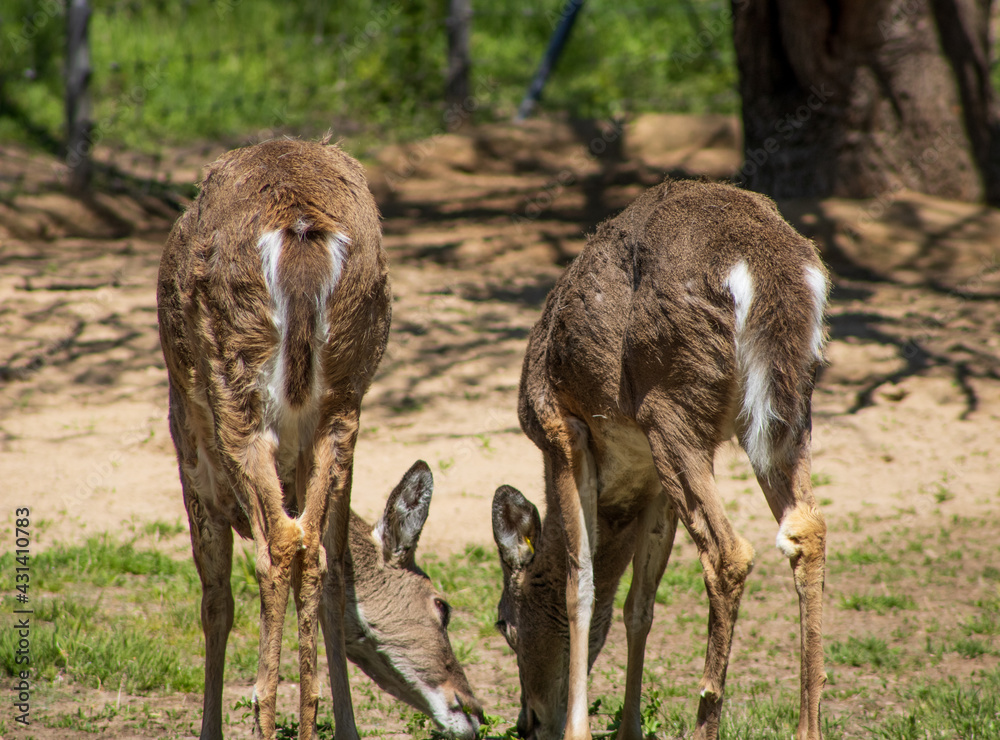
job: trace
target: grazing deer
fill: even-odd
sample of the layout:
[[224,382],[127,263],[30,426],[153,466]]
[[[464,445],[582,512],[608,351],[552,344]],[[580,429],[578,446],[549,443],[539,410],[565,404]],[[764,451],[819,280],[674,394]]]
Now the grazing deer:
[[699,550],[709,602],[708,641],[695,738],[717,738],[732,635],[744,584],[752,566],[753,548],[732,529],[714,483],[713,462],[716,449],[735,434],[748,455],[778,526],[777,546],[790,559],[801,613],[801,709],[798,738],[819,739],[819,701],[825,680],[821,637],[826,527],[810,486],[810,402],[815,372],[822,359],[827,276],[814,246],[787,224],[769,199],[722,184],[668,181],[647,191],[617,217],[603,223],[548,296],[542,316],[531,333],[520,384],[519,415],[522,428],[543,452],[547,514],[543,523],[536,508],[512,487],[499,487],[493,502],[493,527],[505,577],[496,624],[516,653],[523,691],[518,731],[528,738],[589,738],[587,675],[607,636],[617,583],[631,559],[633,578],[624,609],[629,654],[619,740],[641,739],[640,692],[646,638],[651,625],[656,587],[667,565],[679,516]]
[[390,322],[390,289],[377,209],[359,164],[334,146],[278,139],[225,154],[209,168],[197,199],[173,227],[164,249],[157,283],[160,336],[169,376],[170,422],[190,524],[194,556],[202,583],[202,620],[206,638],[206,686],[202,738],[221,738],[222,666],[234,608],[229,583],[233,530],[254,541],[261,602],[259,660],[254,692],[254,736],[269,739],[275,737],[275,706],[283,621],[291,585],[298,615],[300,686],[300,738],[313,738],[318,697],[317,633],[321,601],[338,740],[357,738],[346,668],[344,613],[346,601],[344,563],[348,539],[352,466],[361,402],[385,349]]
[[[346,655],[383,689],[432,718],[443,732],[461,740],[474,740],[485,717],[453,652],[448,635],[450,607],[433,587],[428,577],[415,565],[414,554],[430,505],[433,482],[429,468],[420,460],[405,475],[389,497],[382,519],[373,527],[352,512],[345,575],[347,594],[346,623]],[[324,613],[334,605],[323,600],[324,623],[333,617]]]

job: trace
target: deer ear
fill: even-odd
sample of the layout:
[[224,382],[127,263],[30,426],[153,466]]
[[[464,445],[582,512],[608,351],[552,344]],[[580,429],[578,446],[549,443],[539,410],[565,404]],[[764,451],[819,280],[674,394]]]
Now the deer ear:
[[375,531],[381,543],[385,562],[392,566],[403,567],[412,563],[420,535],[427,518],[433,489],[433,477],[428,465],[419,459],[404,475],[400,482],[389,496],[383,516],[376,526]]
[[529,564],[533,558],[541,529],[540,517],[537,508],[517,490],[505,485],[497,489],[494,496],[492,512],[493,533],[502,561],[510,568],[516,570]]

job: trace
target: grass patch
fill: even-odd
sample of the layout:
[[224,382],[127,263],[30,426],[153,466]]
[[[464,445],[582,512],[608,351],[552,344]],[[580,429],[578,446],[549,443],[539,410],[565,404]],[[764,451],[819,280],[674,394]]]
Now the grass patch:
[[863,545],[846,550],[834,550],[830,555],[828,560],[833,568],[842,571],[854,566],[866,566],[880,564],[896,564],[897,562],[886,550],[884,546],[875,542],[870,536]]
[[974,659],[994,652],[988,643],[984,640],[972,637],[958,638],[953,644],[953,650],[966,658]]
[[896,648],[890,648],[884,639],[872,636],[862,638],[850,637],[845,641],[833,641],[827,645],[826,654],[827,661],[834,663],[857,667],[868,666],[875,668],[897,668],[900,664],[900,650]]
[[[85,688],[132,694],[201,690],[203,642],[198,616],[201,587],[190,559],[173,560],[155,552],[155,540],[171,527],[137,528],[138,539],[127,543],[96,536],[81,546],[56,548],[31,559],[39,579],[31,593],[33,673],[42,696],[82,695]],[[863,568],[842,578],[842,609],[883,613],[907,610],[885,629],[886,639],[850,630],[827,637],[828,698],[861,702],[860,709],[842,710],[835,701],[824,713],[824,737],[830,740],[853,737],[943,739],[996,737],[998,671],[968,677],[968,669],[994,665],[1000,624],[1000,602],[980,560],[970,555],[955,564],[962,570],[949,591],[962,604],[963,620],[916,608],[911,597],[864,592],[872,574]],[[672,620],[657,620],[650,634],[642,702],[643,731],[659,737],[690,737],[698,709],[694,690],[704,653],[704,589],[701,568],[690,543],[681,539],[676,558],[666,572],[656,601],[683,605]],[[509,661],[506,668],[474,688],[492,713],[485,734],[499,738],[510,732],[517,713],[517,682],[513,659],[492,628],[502,584],[499,561],[493,547],[471,547],[451,557],[420,556],[420,563],[454,607],[450,639],[462,663]],[[795,648],[798,632],[793,613],[794,593],[790,587],[779,593],[771,588],[739,624],[745,629],[741,669],[730,674],[722,738],[782,738],[794,736],[798,718],[796,679],[774,681],[775,671]],[[36,720],[41,725],[97,734],[134,729],[139,737],[172,736],[190,728],[150,696],[144,709],[135,703],[97,703],[84,710],[49,714],[40,706]],[[234,554],[235,623],[226,661],[227,681],[251,682],[256,671],[259,604],[252,555],[239,547]],[[366,727],[422,738],[436,737],[433,722],[364,682],[352,679],[356,711]],[[597,666],[610,685],[605,696],[592,696],[592,728],[614,731],[620,722],[624,690],[624,645],[608,644]],[[886,539],[880,535],[844,552],[842,563],[876,562],[878,573],[901,568],[885,555]],[[912,574],[889,588],[914,593],[911,582],[931,583],[941,560],[925,566],[921,552],[891,551],[904,563],[914,563]],[[280,671],[283,681],[298,681],[294,611],[288,608]],[[0,631],[0,681],[15,670],[14,630]],[[277,737],[295,737],[298,717],[280,714]],[[322,698],[319,737],[332,737],[328,694]],[[787,623],[787,630],[757,640],[763,620]],[[249,728],[234,706],[230,727]],[[618,591],[619,606],[631,581],[627,572]],[[912,541],[918,532],[888,538],[896,543]],[[9,614],[16,602],[7,594],[0,604]],[[873,679],[888,679],[880,691],[872,692]],[[951,548],[964,545],[956,529]],[[764,600],[772,610],[759,615]],[[927,603],[941,603],[937,591]],[[944,669],[959,678],[943,678]]]
[[832,476],[825,473],[817,473],[815,472],[811,474],[811,483],[813,488],[829,485],[833,482]]
[[879,725],[865,727],[874,740],[926,740],[930,738],[944,738],[950,740],[992,740],[1000,736],[1000,668],[976,676],[968,683],[951,680],[923,683],[901,692],[903,713],[883,719]]
[[840,601],[840,608],[859,611],[873,611],[880,615],[896,610],[914,609],[916,605],[912,597],[882,594],[854,594],[847,597],[842,597]]
[[[159,150],[164,143],[301,130],[323,131],[332,123],[349,135],[361,128],[376,132],[372,140],[428,135],[467,113],[461,109],[444,118],[448,4],[426,0],[402,3],[351,0],[335,3],[276,3],[271,0],[197,1],[180,3],[95,2],[90,25],[95,138],[148,150]],[[717,0],[694,0],[686,5],[592,2],[583,9],[545,92],[544,108],[589,117],[607,117],[646,110],[736,113],[739,104],[729,7]],[[0,135],[47,143],[62,136],[65,14],[41,12],[33,0],[13,0],[5,13],[11,39],[17,38],[24,18],[32,31],[26,43],[5,43],[0,60],[5,71],[4,94],[13,103],[0,107]],[[521,0],[497,0],[477,10],[472,20],[471,90],[478,119],[509,118],[523,96],[558,20],[559,4],[526,4]]]
[[[117,542],[106,536],[89,538],[84,545],[57,546],[30,557],[33,579],[30,605],[33,609],[31,640],[31,668],[35,676],[48,680],[61,676],[91,687],[122,688],[131,694],[156,690],[200,691],[203,672],[199,660],[190,659],[200,653],[202,639],[198,613],[201,586],[191,560],[175,560],[155,550],[136,547],[135,541]],[[0,671],[11,676],[17,671],[15,631],[0,632]],[[11,554],[0,557],[0,567],[10,567]],[[6,596],[2,607],[9,612],[14,607],[10,596]],[[73,597],[56,596],[72,585]],[[76,716],[75,722],[93,720]],[[170,526],[155,531],[171,532]]]
[[[136,548],[134,541],[121,543],[104,536],[89,538],[83,546],[68,546],[58,545],[31,557],[30,564],[33,575],[33,584],[45,590],[57,591],[66,583],[86,583],[102,587],[123,585],[130,576],[179,577],[191,582],[198,582],[192,563],[176,560],[156,550]],[[0,556],[0,571],[13,568],[14,554],[10,552]]]
[[188,528],[187,524],[183,523],[179,520],[173,523],[162,521],[149,522],[143,525],[140,530],[143,535],[159,537],[169,537],[187,532]]
[[[171,644],[172,640],[161,632],[127,617],[96,618],[101,609],[100,598],[88,607],[63,599],[44,602],[36,612],[31,635],[31,666],[37,675],[50,679],[62,673],[87,686],[113,688],[122,687],[130,693],[140,693],[155,689],[190,691],[200,690],[202,683],[200,667],[192,667],[178,646]],[[17,634],[14,630],[0,632],[0,664],[7,675],[14,675],[20,668],[16,663]]]
[[978,600],[977,605],[981,611],[968,622],[963,623],[962,628],[967,636],[977,635],[990,636],[1000,635],[1000,599]]
[[467,547],[464,553],[445,560],[430,553],[420,559],[420,565],[454,608],[452,622],[458,632],[467,625],[475,625],[478,637],[487,637],[495,634],[496,609],[502,592],[502,572],[497,554],[493,549],[476,545]]

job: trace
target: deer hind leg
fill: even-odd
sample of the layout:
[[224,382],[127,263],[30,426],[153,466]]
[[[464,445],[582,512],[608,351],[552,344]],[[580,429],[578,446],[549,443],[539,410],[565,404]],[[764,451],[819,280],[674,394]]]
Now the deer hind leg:
[[232,561],[233,541],[232,530],[228,522],[213,516],[206,510],[199,495],[199,488],[213,483],[205,477],[212,475],[205,461],[198,463],[196,454],[186,455],[182,453],[181,478],[184,504],[188,516],[193,555],[202,588],[202,596],[200,614],[206,649],[205,660],[205,683],[201,740],[222,740],[222,700],[226,646],[234,619],[234,602],[230,583]]
[[205,684],[201,740],[222,740],[222,698],[226,647],[234,616],[234,602],[230,584],[233,544],[232,530],[228,523],[211,517],[204,509],[196,494],[182,474],[185,507],[188,514],[194,559],[202,585],[201,622],[205,640]]
[[233,541],[231,526],[224,518],[212,515],[202,502],[216,498],[220,476],[203,451],[199,452],[199,447],[191,428],[192,424],[207,427],[204,417],[192,418],[179,390],[171,381],[169,423],[178,458],[184,505],[188,516],[193,556],[202,587],[200,618],[206,644],[205,679],[201,740],[222,740],[222,700],[226,646],[233,622],[234,604],[230,583]]
[[547,489],[555,492],[557,500],[546,502],[550,508],[558,506],[562,518],[567,548],[566,604],[570,638],[567,712],[564,739],[569,740],[587,740],[591,739],[587,694],[587,679],[589,670],[589,638],[595,598],[593,563],[592,559],[596,546],[597,475],[595,462],[588,446],[588,429],[583,422],[568,416],[561,419],[556,430],[548,435],[557,442],[556,448],[546,453],[546,475],[553,479]]
[[[312,646],[311,660],[315,660],[315,625],[303,625],[302,616],[307,608],[312,615],[318,613],[321,620],[327,655],[334,709],[336,740],[354,740],[358,738],[347,672],[344,615],[347,600],[344,565],[348,539],[354,448],[358,430],[358,409],[353,409],[338,416],[327,434],[318,438],[315,449],[315,472],[309,484],[309,501],[303,514],[317,516],[318,508],[309,509],[313,502],[321,498],[328,503],[328,510],[323,520],[323,546],[319,549],[325,563],[320,564],[318,590],[308,590],[308,604],[304,585],[300,615],[300,663],[303,663],[302,647],[305,643],[303,628],[307,627]],[[303,674],[303,692],[306,681]]]
[[767,477],[757,477],[779,526],[776,545],[790,561],[800,607],[800,715],[797,736],[799,740],[817,740],[821,737],[819,722],[819,704],[825,681],[822,627],[823,596],[826,555],[826,526],[824,517],[817,507],[811,489],[808,432],[805,442],[799,445],[791,463]]
[[253,735],[269,740],[275,736],[275,713],[282,631],[290,584],[292,564],[304,541],[302,528],[284,511],[282,490],[274,463],[274,444],[266,435],[254,435],[243,444],[220,444],[220,454],[226,464],[231,484],[246,505],[256,550],[256,572],[260,589],[261,611],[258,671],[254,689],[254,720]]
[[640,516],[640,527],[633,562],[633,576],[624,607],[624,615],[628,646],[628,655],[625,696],[621,723],[616,740],[640,740],[644,737],[641,724],[641,685],[646,641],[652,623],[656,591],[668,562],[676,533],[677,514],[666,492],[661,490]]
[[700,698],[695,738],[717,738],[733,632],[746,580],[752,568],[754,552],[751,544],[734,532],[724,511],[716,489],[713,471],[713,446],[709,444],[693,447],[690,440],[698,438],[692,429],[672,433],[666,428],[653,426],[648,432],[652,454],[664,488],[672,495],[674,505],[699,551],[709,603],[708,640],[704,673],[699,686]]
[[327,570],[325,551],[321,541],[323,521],[316,521],[320,515],[325,516],[327,506],[325,492],[321,491],[321,497],[310,501],[308,495],[308,484],[313,461],[311,453],[303,449],[299,455],[296,465],[293,485],[295,491],[297,511],[301,514],[300,523],[305,534],[303,547],[293,561],[291,578],[298,620],[299,638],[300,697],[299,734],[300,740],[314,737],[319,697],[319,683],[317,665],[317,624],[319,617],[319,602],[322,591],[322,582]]

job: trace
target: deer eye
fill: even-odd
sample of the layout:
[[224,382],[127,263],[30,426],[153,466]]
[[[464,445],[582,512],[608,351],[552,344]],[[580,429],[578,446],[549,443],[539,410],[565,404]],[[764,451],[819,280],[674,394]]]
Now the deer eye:
[[444,600],[436,597],[434,601],[435,606],[438,611],[444,627],[447,629],[450,621],[451,609],[450,605]]

